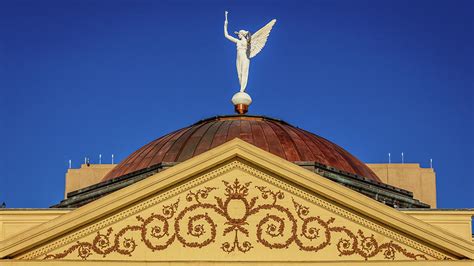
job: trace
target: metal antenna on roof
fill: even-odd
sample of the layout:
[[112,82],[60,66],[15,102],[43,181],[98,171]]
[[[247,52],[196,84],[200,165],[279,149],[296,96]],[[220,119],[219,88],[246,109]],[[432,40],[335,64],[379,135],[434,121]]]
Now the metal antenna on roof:
[[388,153],[388,161],[390,165],[391,163],[391,153]]
[[111,158],[112,156],[112,164],[114,164],[114,154],[112,154]]
[[101,164],[102,160],[102,154],[99,154],[99,164]]
[[432,170],[433,166],[433,159],[430,159],[430,167]]
[[402,160],[402,164],[404,164],[404,154],[402,151],[401,156]]
[[72,162],[73,161],[69,160],[69,169],[73,168],[72,167]]

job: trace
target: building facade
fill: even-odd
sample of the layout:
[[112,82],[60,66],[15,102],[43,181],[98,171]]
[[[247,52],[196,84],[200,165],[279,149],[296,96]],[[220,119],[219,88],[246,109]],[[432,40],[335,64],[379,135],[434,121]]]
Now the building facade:
[[324,138],[279,120],[261,116],[232,115],[209,118],[159,138],[140,148],[117,165],[84,165],[79,169],[70,169],[66,175],[65,199],[49,209],[33,210],[4,209],[0,211],[0,261],[2,265],[74,265],[78,264],[103,265],[180,265],[184,264],[211,265],[277,265],[338,264],[342,262],[358,265],[369,262],[375,265],[423,265],[428,264],[451,265],[473,265],[474,245],[471,229],[473,210],[450,210],[436,209],[436,194],[435,175],[432,169],[421,168],[416,164],[365,164],[339,146]]

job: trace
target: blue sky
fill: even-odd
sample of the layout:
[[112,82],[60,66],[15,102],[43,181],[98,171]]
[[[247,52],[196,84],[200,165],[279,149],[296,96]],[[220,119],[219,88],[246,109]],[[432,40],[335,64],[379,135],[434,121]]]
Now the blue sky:
[[278,20],[265,48],[251,63],[248,90],[254,101],[249,112],[278,118],[327,138],[340,145],[365,162],[387,162],[387,152],[392,152],[392,162],[400,162],[400,152],[405,152],[405,161],[428,167],[430,157],[434,160],[438,189],[438,208],[474,208],[474,51],[474,1],[468,1],[254,1],[91,1],[18,1],[0,2],[0,141],[0,202],[6,201],[8,207],[47,207],[60,201],[63,195],[64,178],[69,158],[77,168],[87,155],[96,163],[100,153],[108,163],[112,152],[118,161],[148,142],[164,134],[213,115],[231,114],[234,110],[229,100],[239,87],[235,69],[235,46],[223,37],[224,10],[229,10],[229,31],[247,29],[254,32],[274,17]]

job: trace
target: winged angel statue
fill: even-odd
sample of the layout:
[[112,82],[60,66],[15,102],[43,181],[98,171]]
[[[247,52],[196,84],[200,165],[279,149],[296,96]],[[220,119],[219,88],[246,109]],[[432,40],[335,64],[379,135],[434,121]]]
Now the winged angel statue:
[[230,35],[229,34],[227,28],[228,24],[227,11],[225,11],[224,33],[225,37],[236,44],[237,48],[237,56],[236,63],[238,76],[240,84],[240,92],[245,92],[246,85],[247,85],[250,61],[250,59],[254,57],[262,50],[265,45],[269,35],[272,28],[276,22],[276,19],[271,20],[271,21],[259,30],[253,34],[250,34],[250,32],[245,30],[241,30],[235,33],[238,37],[238,39]]

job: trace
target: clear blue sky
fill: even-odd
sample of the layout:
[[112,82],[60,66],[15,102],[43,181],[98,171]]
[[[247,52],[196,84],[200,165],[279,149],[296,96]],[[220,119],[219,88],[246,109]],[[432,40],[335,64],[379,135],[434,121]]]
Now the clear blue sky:
[[235,46],[223,37],[224,10],[230,10],[229,30],[247,29],[253,32],[273,18],[279,19],[264,50],[252,61],[248,89],[254,100],[250,113],[279,118],[332,140],[365,162],[387,162],[387,152],[392,152],[392,161],[399,162],[402,151],[407,161],[429,167],[429,159],[433,157],[437,178],[439,208],[474,208],[474,51],[474,1],[377,1],[204,1],[163,2],[159,1],[19,1],[0,2],[0,202],[5,201],[8,207],[47,207],[60,201],[63,196],[64,178],[69,158],[77,168],[87,155],[96,163],[100,152],[108,163],[113,152],[119,161],[148,142],[164,134],[210,116],[233,113],[230,98],[239,88],[235,68]]

